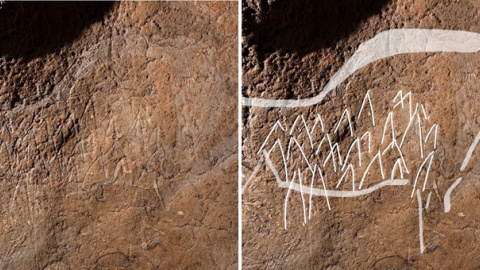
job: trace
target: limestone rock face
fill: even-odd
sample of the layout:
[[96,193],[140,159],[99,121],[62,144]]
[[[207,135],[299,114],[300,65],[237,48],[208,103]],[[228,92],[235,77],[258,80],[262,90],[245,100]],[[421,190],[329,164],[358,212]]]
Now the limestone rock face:
[[[373,62],[358,70],[341,83],[320,102],[306,107],[278,108],[243,106],[243,202],[243,263],[245,267],[259,268],[263,266],[286,269],[478,269],[480,265],[475,259],[480,250],[477,239],[480,235],[479,165],[480,153],[474,144],[480,129],[479,53],[430,52],[396,55]],[[353,55],[361,44],[390,29],[417,28],[473,31],[480,34],[479,16],[480,4],[474,1],[414,1],[334,1],[246,1],[243,5],[244,20],[243,39],[243,97],[271,99],[300,99],[318,96],[332,77]]]
[[236,269],[237,243],[236,187],[237,183],[237,123],[235,114],[237,103],[237,3],[108,2],[104,3],[6,3],[0,11],[2,26],[0,33],[0,192],[1,208],[0,249],[2,253],[0,264],[3,269]]

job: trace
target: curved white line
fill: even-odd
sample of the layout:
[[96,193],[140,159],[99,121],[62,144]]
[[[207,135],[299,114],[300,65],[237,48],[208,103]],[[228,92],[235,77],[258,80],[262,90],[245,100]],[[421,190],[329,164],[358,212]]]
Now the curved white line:
[[425,108],[423,104],[420,105],[424,115],[425,120],[428,120],[429,118],[427,115]]
[[450,200],[451,193],[456,186],[462,181],[462,178],[460,177],[451,185],[445,194],[444,201],[444,203],[445,213],[449,212],[451,208],[451,198]]
[[359,160],[359,166],[361,166],[361,152],[360,143],[360,139],[357,137],[351,144],[348,150],[345,158],[343,162],[343,165],[341,169],[343,171],[345,168],[352,149],[355,143],[357,144],[357,148]]
[[319,144],[315,153],[315,155],[319,155],[318,154],[325,139],[325,136],[323,136],[320,142],[319,143]]
[[[424,160],[418,170],[417,173],[414,183],[411,195],[411,197],[412,199],[415,192],[416,185],[417,183],[423,168],[425,165],[428,159],[429,159],[433,158],[434,152],[435,151],[433,151],[429,153],[429,154]],[[426,178],[428,177],[428,172],[427,170]],[[426,182],[427,179],[425,179]]]
[[[317,167],[319,168],[319,172],[321,179],[323,187],[325,191],[325,196],[327,204],[329,210],[331,210],[331,206],[329,201],[328,194],[325,182],[323,176],[322,172],[320,168],[321,167]],[[317,166],[316,164],[315,166]]]
[[302,114],[301,116],[302,120],[305,128],[305,130],[309,139],[309,140],[311,147],[312,151],[314,148],[314,147],[310,132],[309,131],[308,126],[304,117],[303,116]]
[[341,116],[335,129],[334,132],[335,133],[337,132],[342,122],[345,115],[347,115],[347,119],[349,124],[349,126],[351,137],[353,137],[353,131],[352,124],[350,118],[351,118],[348,109],[345,109]]
[[313,189],[307,186],[300,185],[291,181],[290,183],[281,180],[278,173],[269,157],[268,153],[264,149],[265,161],[273,173],[280,188],[286,188],[290,190],[294,190],[298,192],[303,191],[303,193],[311,194],[315,196],[336,197],[356,197],[365,195],[373,192],[383,187],[388,186],[398,186],[407,185],[410,181],[406,179],[393,179],[385,180],[375,185],[365,189],[352,191],[342,190],[330,190],[314,188]]
[[361,104],[360,109],[357,118],[360,118],[363,108],[368,97],[368,99],[371,113],[372,121],[372,125],[375,126],[374,110],[373,109],[372,102],[370,96],[370,91],[372,90],[368,90],[362,102],[362,106]]
[[317,116],[315,120],[314,124],[310,132],[311,135],[315,129],[316,125],[317,125],[318,121],[320,121],[321,127],[321,131],[324,132],[324,125],[322,120],[321,115],[317,114]]
[[425,144],[426,144],[429,138],[429,137],[435,128],[434,139],[434,150],[436,149],[436,145],[438,129],[438,125],[437,124],[433,124],[426,136],[425,141],[424,139]]
[[378,60],[400,54],[428,52],[447,52],[474,53],[480,49],[480,34],[472,32],[463,31],[432,29],[392,29],[380,33],[371,39],[360,44],[357,50],[352,56],[334,75],[328,83],[317,96],[311,98],[294,100],[294,99],[277,100],[256,98],[250,98],[242,97],[242,103],[244,106],[265,107],[302,107],[314,105],[320,102],[335,88],[355,72],[369,64]]
[[402,147],[408,131],[413,121],[413,119],[418,112],[418,104],[417,102],[415,110],[413,114],[412,115],[410,111],[410,113],[409,122],[404,132],[403,133],[402,139],[399,146],[400,148]]
[[277,120],[268,134],[266,138],[262,144],[258,152],[256,153],[258,154],[262,151],[271,135],[276,129],[277,125],[278,126],[285,132],[285,128],[282,126],[279,120]]
[[472,154],[475,149],[477,145],[480,140],[480,131],[476,136],[474,140],[474,141],[470,147],[464,160],[460,169],[460,171],[463,171],[466,167],[467,166]]
[[373,163],[376,157],[379,163],[380,171],[381,171],[382,179],[385,179],[382,163],[381,155],[379,150],[377,154],[374,156],[365,170],[362,178],[359,185],[359,189],[361,189],[364,182],[366,176],[370,168]]
[[396,160],[392,169],[391,176],[391,177],[389,178],[394,179],[395,170],[398,166],[400,173],[400,177],[403,178],[403,171],[401,165],[402,167],[401,163],[401,159],[400,158],[396,158],[398,159]]
[[342,182],[345,177],[346,177],[347,173],[349,170],[350,168],[352,179],[352,190],[355,190],[355,178],[354,169],[352,164],[349,164],[349,165],[341,177],[337,184],[335,188],[338,188]]
[[[390,180],[385,180],[375,185],[365,189],[352,191],[346,190],[328,190],[315,188],[311,189],[308,187],[303,186],[302,189],[307,188],[309,190],[302,193],[310,193],[315,196],[323,196],[334,197],[342,197],[342,198],[363,196],[371,193],[383,187],[388,186],[398,186],[407,185],[410,181],[406,179],[388,179]],[[299,184],[293,182],[291,189],[299,192],[301,188]],[[279,182],[279,187],[284,188],[290,188],[289,183],[283,182]]]
[[[390,111],[388,115],[384,125],[381,141],[381,143],[382,145],[385,139],[386,130],[388,123],[389,119],[390,119],[391,127],[391,131],[392,141],[395,140],[394,126],[393,119],[393,111]],[[392,145],[392,150],[393,148],[393,143]]]
[[429,205],[431,197],[432,192],[429,192],[426,203],[425,208],[426,209],[430,208],[429,207]]
[[362,135],[360,139],[363,140],[363,139],[367,134],[368,136],[368,153],[371,153],[371,135],[370,131],[368,131],[366,132]]

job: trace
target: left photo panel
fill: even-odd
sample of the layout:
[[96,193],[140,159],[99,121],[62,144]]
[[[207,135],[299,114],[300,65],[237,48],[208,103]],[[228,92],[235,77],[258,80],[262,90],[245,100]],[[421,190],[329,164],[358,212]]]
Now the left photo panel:
[[0,231],[0,269],[238,269],[238,242],[237,190],[238,172],[238,2],[0,2]]

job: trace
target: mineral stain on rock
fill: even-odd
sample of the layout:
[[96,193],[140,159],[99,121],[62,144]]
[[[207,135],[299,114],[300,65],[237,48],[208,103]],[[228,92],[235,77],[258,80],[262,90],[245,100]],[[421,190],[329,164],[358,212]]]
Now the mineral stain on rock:
[[0,231],[0,269],[236,269],[237,232],[236,197],[237,175],[237,120],[232,115],[237,103],[237,3],[108,2],[101,3],[5,3],[0,10],[0,124],[0,214],[2,225]]

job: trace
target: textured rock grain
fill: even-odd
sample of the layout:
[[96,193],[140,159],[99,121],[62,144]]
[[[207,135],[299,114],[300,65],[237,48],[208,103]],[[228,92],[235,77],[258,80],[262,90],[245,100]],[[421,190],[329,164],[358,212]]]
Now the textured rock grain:
[[0,17],[8,26],[0,31],[0,121],[0,199],[1,203],[0,268],[5,269],[236,269],[236,207],[237,165],[237,120],[231,114],[236,110],[237,70],[236,66],[237,22],[237,3],[110,2],[106,4],[84,3],[71,6],[61,3],[6,3],[0,11]]
[[[320,104],[303,108],[243,108],[243,170],[247,180],[261,155],[258,151],[276,121],[280,120],[288,132],[297,116],[303,115],[311,128],[317,114],[322,115],[326,131],[333,135],[336,123],[345,109],[349,109],[355,132],[372,131],[372,140],[375,152],[386,147],[388,143],[381,144],[382,131],[393,99],[398,91],[412,92],[412,101],[424,104],[431,124],[435,123],[439,125],[438,142],[429,176],[429,184],[422,196],[422,205],[426,206],[427,194],[431,192],[429,208],[423,210],[423,224],[425,252],[420,255],[418,207],[416,196],[411,198],[414,175],[421,166],[422,158],[412,162],[408,185],[399,187],[386,187],[364,196],[353,198],[329,198],[333,210],[329,211],[324,197],[313,197],[311,219],[304,224],[303,203],[310,206],[308,197],[292,191],[287,199],[287,218],[288,230],[284,230],[284,206],[287,189],[279,188],[270,168],[263,164],[243,192],[243,265],[248,269],[278,268],[285,269],[476,269],[480,267],[477,260],[480,247],[477,240],[480,234],[479,149],[475,150],[465,171],[461,172],[460,167],[472,142],[480,129],[479,112],[479,53],[466,54],[454,53],[421,53],[406,55],[399,55],[375,62],[358,71],[339,86]],[[277,99],[296,99],[316,96],[331,77],[355,51],[359,44],[388,29],[401,28],[427,28],[461,30],[480,32],[479,15],[480,5],[474,1],[386,1],[380,5],[370,1],[307,1],[245,1],[243,5],[244,18],[243,47],[243,96]],[[420,156],[417,139],[420,130],[415,127],[402,148],[406,157]],[[375,105],[376,128],[371,128],[368,106],[359,119],[357,114],[368,89]],[[334,139],[344,149],[352,142],[345,120]],[[459,176],[463,181],[452,191],[452,209],[446,214],[444,210],[444,194]],[[401,134],[408,122],[408,113],[395,113],[396,134]],[[309,172],[299,152],[293,152],[289,165]],[[326,167],[327,185],[333,188],[341,176]],[[382,158],[389,177],[395,156],[387,152]],[[380,177],[380,170],[375,164],[366,180],[367,186]],[[290,137],[279,131],[272,135],[281,139],[285,151]],[[309,150],[309,139],[302,133],[300,144]],[[279,155],[272,152],[273,162],[280,167],[282,163]],[[367,164],[354,173],[359,180]],[[318,145],[322,136],[312,136],[314,146]],[[351,190],[351,182],[344,183],[340,188]],[[429,130],[429,126],[421,129],[424,138]],[[285,14],[284,23],[280,23],[281,13]],[[272,38],[275,32],[283,38]],[[328,155],[325,149],[319,155]],[[273,139],[266,146],[272,147]],[[306,12],[308,19],[301,18]]]

